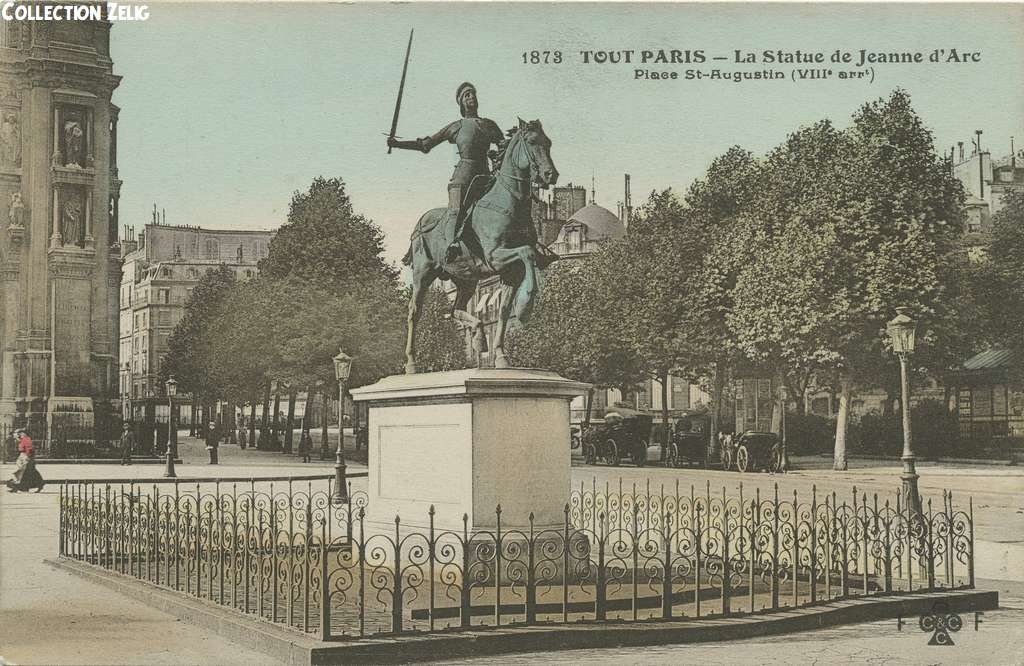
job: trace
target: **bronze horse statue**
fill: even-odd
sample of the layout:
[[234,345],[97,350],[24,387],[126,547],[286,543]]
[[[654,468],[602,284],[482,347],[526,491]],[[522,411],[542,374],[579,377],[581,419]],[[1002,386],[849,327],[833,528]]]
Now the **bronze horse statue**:
[[[544,188],[556,184],[558,173],[550,157],[551,142],[544,132],[540,121],[520,121],[500,156],[500,164],[486,192],[469,208],[465,218],[465,229],[457,241],[449,209],[437,208],[426,212],[418,221],[403,263],[412,267],[412,292],[409,304],[405,370],[408,375],[416,372],[415,334],[424,299],[431,284],[437,279],[451,279],[457,290],[451,316],[474,331],[473,347],[481,352],[487,349],[482,323],[466,309],[480,279],[499,274],[502,286],[498,323],[493,342],[495,368],[509,367],[503,348],[509,321],[513,314],[522,325],[529,319],[541,281],[541,270],[556,257],[538,245],[530,214],[533,182]],[[447,251],[454,240],[463,249],[459,256],[451,257]]]

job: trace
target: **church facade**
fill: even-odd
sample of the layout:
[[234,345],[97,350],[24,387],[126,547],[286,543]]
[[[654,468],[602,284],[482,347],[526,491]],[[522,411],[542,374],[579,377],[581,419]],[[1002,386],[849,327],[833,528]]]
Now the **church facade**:
[[120,185],[116,164],[117,108],[110,100],[121,79],[114,74],[109,49],[110,22],[105,21],[3,22],[0,48],[0,246],[0,425],[28,427],[31,436],[40,444],[53,440],[88,442],[106,436],[116,412],[118,365],[118,294],[121,266],[117,219]]

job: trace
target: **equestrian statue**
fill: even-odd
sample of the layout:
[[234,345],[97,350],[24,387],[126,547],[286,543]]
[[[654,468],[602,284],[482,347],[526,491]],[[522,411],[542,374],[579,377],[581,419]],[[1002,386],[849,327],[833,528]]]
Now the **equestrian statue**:
[[[462,117],[433,135],[405,142],[394,137],[398,113],[398,104],[387,146],[393,148],[418,150],[425,153],[444,141],[457,145],[460,158],[448,186],[449,206],[426,211],[416,224],[403,263],[412,267],[412,295],[409,303],[405,370],[408,375],[416,372],[415,333],[428,287],[437,279],[452,280],[457,290],[451,317],[473,330],[473,348],[478,351],[488,350],[482,322],[466,309],[479,281],[494,274],[500,276],[501,288],[498,323],[492,345],[495,368],[509,367],[503,348],[510,319],[514,316],[521,325],[527,323],[542,282],[541,271],[558,256],[539,243],[530,212],[535,184],[544,189],[556,183],[558,174],[550,155],[551,142],[539,121],[522,121],[505,136],[493,121],[478,116],[477,89],[469,82],[459,85],[456,95]],[[404,69],[398,98],[400,104],[405,75]],[[488,158],[493,158],[494,170],[488,164]],[[498,150],[488,152],[493,144]]]

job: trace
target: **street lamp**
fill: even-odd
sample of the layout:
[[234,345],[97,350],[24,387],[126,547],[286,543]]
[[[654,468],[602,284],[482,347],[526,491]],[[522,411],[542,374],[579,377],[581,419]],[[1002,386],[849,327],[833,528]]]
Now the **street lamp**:
[[339,392],[338,418],[339,422],[339,441],[336,454],[334,503],[338,504],[343,503],[347,500],[346,477],[346,467],[343,456],[343,443],[344,439],[343,424],[344,400],[344,389],[351,372],[352,358],[340,350],[333,360],[336,378],[338,382]]
[[168,399],[169,406],[168,429],[168,438],[166,456],[166,466],[164,477],[172,478],[176,478],[176,474],[174,464],[174,456],[176,445],[176,430],[174,426],[174,400],[177,390],[177,383],[171,375],[165,383],[166,392]]
[[921,503],[918,491],[918,477],[915,467],[915,456],[913,452],[910,409],[910,393],[907,366],[907,357],[914,351],[916,322],[909,315],[909,307],[896,307],[897,316],[887,323],[887,330],[894,353],[899,357],[901,373],[902,421],[904,437],[904,446],[901,458],[903,462],[903,472],[901,476],[903,488],[903,495],[910,513],[915,516],[921,516]]

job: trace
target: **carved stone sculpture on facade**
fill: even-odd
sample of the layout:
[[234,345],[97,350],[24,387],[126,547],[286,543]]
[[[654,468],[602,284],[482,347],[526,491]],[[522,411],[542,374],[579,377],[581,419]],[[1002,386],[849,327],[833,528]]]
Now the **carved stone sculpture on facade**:
[[8,216],[9,218],[9,226],[12,228],[24,228],[24,221],[25,207],[20,192],[15,192],[10,195]]
[[4,112],[0,118],[0,165],[16,167],[20,165],[21,157],[21,134],[18,116],[15,112]]
[[84,162],[84,134],[78,121],[68,121],[65,125],[64,129],[65,147],[65,155],[64,166],[83,166]]
[[8,232],[13,243],[21,243],[25,232],[25,208],[20,192],[15,192],[10,195],[8,211]]
[[75,201],[68,201],[63,205],[61,230],[64,245],[76,245],[81,241],[82,235],[82,207],[80,203]]

